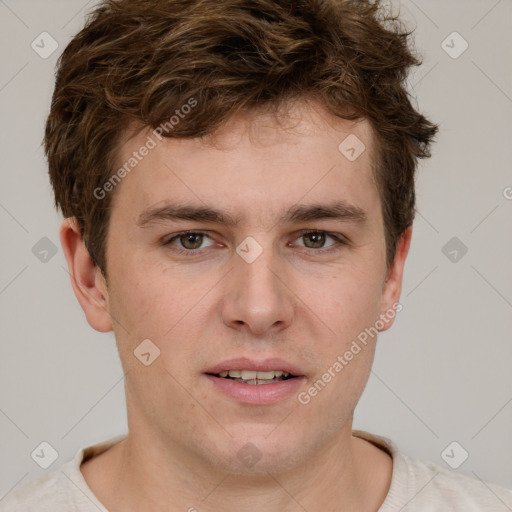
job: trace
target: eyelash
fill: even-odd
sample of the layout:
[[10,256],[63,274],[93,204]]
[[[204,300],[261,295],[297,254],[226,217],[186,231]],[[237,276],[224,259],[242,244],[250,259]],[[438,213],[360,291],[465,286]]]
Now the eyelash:
[[[334,239],[339,245],[335,244],[327,249],[318,249],[304,248],[309,252],[317,254],[326,254],[338,250],[343,246],[348,244],[347,240],[339,235],[321,230],[311,229],[299,231],[298,239],[308,234],[324,234]],[[181,237],[181,236],[189,234],[202,235],[209,237],[208,232],[200,231],[187,230],[173,235],[169,238],[161,240],[163,246],[171,245],[173,241]],[[206,249],[182,249],[175,246],[173,250],[179,254],[184,255],[188,257],[192,257],[196,256]]]

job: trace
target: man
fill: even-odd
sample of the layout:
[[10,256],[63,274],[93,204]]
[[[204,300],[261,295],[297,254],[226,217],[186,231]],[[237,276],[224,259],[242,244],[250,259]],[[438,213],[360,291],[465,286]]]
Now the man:
[[60,62],[45,141],[56,202],[65,216],[60,235],[75,293],[90,325],[100,332],[114,331],[124,371],[129,434],[78,452],[73,461],[4,499],[1,510],[78,511],[292,511],[506,510],[512,506],[512,492],[404,455],[390,440],[352,428],[353,413],[366,384],[372,364],[378,332],[390,329],[397,312],[414,214],[414,175],[418,158],[426,158],[437,127],[412,108],[403,84],[409,68],[419,62],[408,45],[408,33],[376,4],[362,1],[124,0],[104,2],[65,50]]

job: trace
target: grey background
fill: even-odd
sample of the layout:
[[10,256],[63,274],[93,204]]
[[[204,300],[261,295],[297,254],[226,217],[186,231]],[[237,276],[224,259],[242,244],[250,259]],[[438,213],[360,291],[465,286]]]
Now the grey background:
[[[380,336],[373,373],[355,415],[354,427],[390,437],[407,453],[446,465],[440,454],[454,440],[470,454],[458,471],[512,488],[512,275],[511,198],[512,73],[511,1],[409,1],[397,2],[405,18],[416,27],[416,44],[425,61],[409,80],[421,110],[442,126],[431,160],[421,164],[418,179],[418,211],[401,300],[404,307],[391,331]],[[68,461],[80,447],[126,432],[123,374],[112,334],[99,334],[89,327],[71,289],[58,234],[60,219],[54,210],[40,142],[52,90],[55,61],[73,34],[81,28],[85,13],[94,3],[78,1],[0,0],[1,67],[0,90],[1,131],[0,150],[1,160],[0,220],[1,224],[0,308],[0,497]],[[29,455],[44,440],[57,450],[59,457],[47,471],[39,468]],[[52,55],[44,60],[31,47],[31,42],[45,30],[60,44]],[[469,48],[455,60],[446,53],[440,44],[455,30],[469,43]],[[456,262],[451,262],[442,249],[455,236],[469,251]],[[36,257],[45,236],[57,247],[55,256],[49,252],[45,263]],[[460,50],[460,40],[447,43]]]

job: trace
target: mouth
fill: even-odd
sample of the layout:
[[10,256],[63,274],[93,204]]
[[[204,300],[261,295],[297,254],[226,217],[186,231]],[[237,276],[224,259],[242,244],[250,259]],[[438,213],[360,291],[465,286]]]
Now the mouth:
[[207,373],[207,375],[211,375],[215,377],[232,380],[241,383],[251,385],[265,385],[292,379],[298,377],[283,370],[258,371],[250,370],[224,370],[217,374],[213,373]]
[[270,405],[286,399],[290,399],[306,383],[306,377],[303,371],[297,366],[278,358],[273,358],[260,361],[248,358],[238,358],[225,361],[207,369],[204,375],[209,381],[213,391],[243,404],[258,405]]

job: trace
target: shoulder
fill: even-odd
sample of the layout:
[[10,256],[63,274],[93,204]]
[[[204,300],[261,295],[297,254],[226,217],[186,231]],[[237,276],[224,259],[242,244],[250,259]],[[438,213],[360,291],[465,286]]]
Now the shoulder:
[[391,483],[386,497],[378,512],[412,511],[417,512],[440,512],[448,510],[452,512],[510,512],[512,508],[512,491],[498,485],[482,480],[476,474],[472,477],[457,471],[454,471],[430,461],[410,456],[400,451],[395,443],[388,438],[357,430],[352,434],[369,441],[386,451],[392,456],[393,464]]
[[448,509],[453,511],[476,512],[484,511],[509,512],[512,508],[512,491],[498,485],[482,480],[476,475],[472,477],[457,471],[450,470],[432,462],[402,454],[407,467],[408,499],[411,505],[434,512]]
[[108,512],[90,489],[81,472],[80,467],[82,463],[104,452],[125,438],[125,434],[78,450],[73,459],[65,463],[58,469],[50,472],[22,487],[10,492],[0,500],[0,512],[31,512],[36,510],[40,512]]
[[71,500],[71,496],[69,492],[69,486],[72,485],[63,472],[63,470],[69,469],[70,464],[69,462],[63,465],[61,469],[53,471],[41,477],[18,489],[12,491],[5,496],[0,502],[0,512],[23,512],[35,510],[42,512],[61,512],[75,510]]

